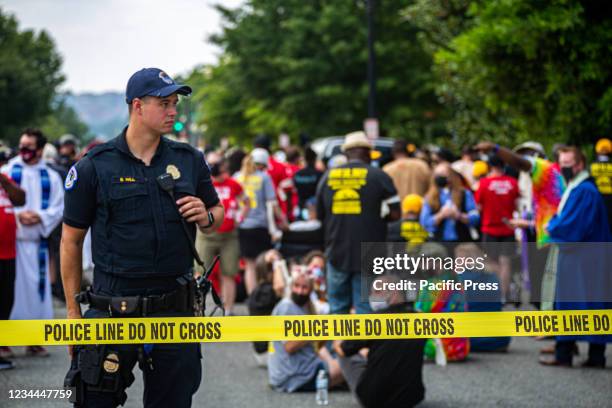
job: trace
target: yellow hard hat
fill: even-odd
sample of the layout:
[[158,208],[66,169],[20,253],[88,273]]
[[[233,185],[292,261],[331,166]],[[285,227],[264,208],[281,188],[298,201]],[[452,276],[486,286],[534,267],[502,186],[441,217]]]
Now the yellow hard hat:
[[409,194],[403,199],[402,204],[402,212],[405,213],[411,212],[414,213],[419,214],[423,205],[423,198],[416,194]]
[[478,160],[474,162],[472,173],[473,177],[480,177],[486,175],[488,172],[488,165],[486,162]]
[[383,153],[377,150],[371,150],[370,152],[370,156],[371,160],[377,160],[381,158]]
[[603,138],[599,140],[598,140],[595,147],[595,150],[597,154],[601,154],[603,155],[612,153],[612,142],[609,140],[611,139]]

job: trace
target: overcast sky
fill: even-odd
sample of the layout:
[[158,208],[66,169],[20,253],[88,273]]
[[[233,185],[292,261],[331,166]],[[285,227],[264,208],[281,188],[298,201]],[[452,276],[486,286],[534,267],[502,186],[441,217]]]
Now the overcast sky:
[[220,31],[220,17],[211,5],[218,2],[231,7],[239,6],[240,0],[52,0],[0,0],[0,7],[18,18],[20,29],[45,29],[53,38],[59,51],[63,57],[63,72],[67,78],[62,89],[78,92],[124,91],[129,75],[143,67],[160,67],[172,76],[186,72],[198,63],[210,63],[216,61],[219,50],[205,41],[210,34]]

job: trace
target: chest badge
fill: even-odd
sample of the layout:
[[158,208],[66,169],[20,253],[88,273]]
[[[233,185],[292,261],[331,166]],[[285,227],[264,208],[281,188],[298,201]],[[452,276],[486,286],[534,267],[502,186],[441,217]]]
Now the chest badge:
[[180,178],[181,174],[179,170],[175,165],[171,164],[169,164],[166,168],[166,172],[170,174],[174,180],[178,180]]
[[115,353],[109,353],[105,358],[103,365],[104,370],[108,373],[114,373],[118,371],[119,367],[119,358],[117,354]]

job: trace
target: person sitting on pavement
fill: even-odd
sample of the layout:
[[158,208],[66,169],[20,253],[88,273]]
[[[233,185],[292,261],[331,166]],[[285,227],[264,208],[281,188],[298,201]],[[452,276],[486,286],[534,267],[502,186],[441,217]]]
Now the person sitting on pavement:
[[[365,340],[334,340],[334,349],[338,355],[341,369],[351,391],[363,407],[407,407],[414,406],[425,398],[425,389],[422,376],[423,362],[424,339],[378,339],[373,338]],[[381,291],[373,290],[370,297],[371,308],[378,313],[413,313],[412,304],[406,301],[406,293],[402,291],[392,290]],[[400,281],[398,277],[391,275],[383,275],[380,279],[388,283],[396,283]]]
[[[310,391],[316,391],[316,377],[320,370],[326,370],[330,388],[340,384],[344,381],[338,361],[332,357],[329,351],[321,342],[307,341],[275,341],[270,343],[268,365],[269,383],[275,390],[283,392]],[[305,315],[314,314],[314,308],[310,300],[311,293],[314,285],[312,277],[306,273],[297,273],[292,277],[290,297],[282,299],[273,310],[272,315]]]
[[[248,305],[249,315],[254,316],[269,316],[282,296],[282,291],[278,296],[273,287],[273,268],[279,269],[278,263],[284,263],[282,256],[278,251],[272,249],[262,253],[255,259],[255,269],[257,285],[248,298]],[[258,367],[266,367],[268,358],[268,345],[266,341],[258,341],[253,342],[254,350],[254,358]]]
[[[445,269],[439,264],[433,263],[430,269],[421,271],[427,277],[428,285],[419,292],[417,301],[415,305],[415,310],[425,313],[439,313],[462,312],[467,311],[467,304],[464,291],[448,288],[437,289],[436,285],[445,281],[451,281],[457,279],[457,273],[452,270]],[[445,338],[443,339],[428,339],[425,345],[425,356],[440,365],[446,365],[446,362],[455,361],[462,361],[467,359],[470,349],[470,338]],[[427,258],[445,258],[450,254],[442,244],[434,242],[423,243],[417,252]]]
[[314,285],[314,289],[311,296],[311,300],[315,308],[317,314],[329,314],[329,303],[327,297],[327,287],[326,272],[325,268],[326,264],[326,258],[323,252],[318,250],[313,250],[306,254],[303,259],[302,262],[306,270],[312,277]]

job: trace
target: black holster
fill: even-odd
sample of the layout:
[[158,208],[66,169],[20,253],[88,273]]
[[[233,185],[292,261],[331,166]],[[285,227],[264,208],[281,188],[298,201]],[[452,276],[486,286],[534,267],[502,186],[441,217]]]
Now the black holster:
[[131,371],[124,368],[119,353],[109,349],[106,345],[88,345],[80,347],[74,351],[70,369],[67,374],[64,382],[65,386],[71,387],[75,387],[74,397],[69,400],[75,404],[75,408],[84,405],[86,395],[86,391],[94,391],[114,394],[115,401],[120,405],[124,404],[128,396],[124,390],[134,382],[134,377]]
[[77,357],[79,352],[80,346],[74,346],[73,351],[70,368],[64,379],[64,388],[69,388],[73,390],[73,391],[68,401],[72,403],[78,408],[83,406],[84,398],[84,385],[81,376],[81,372],[78,366],[78,361]]

